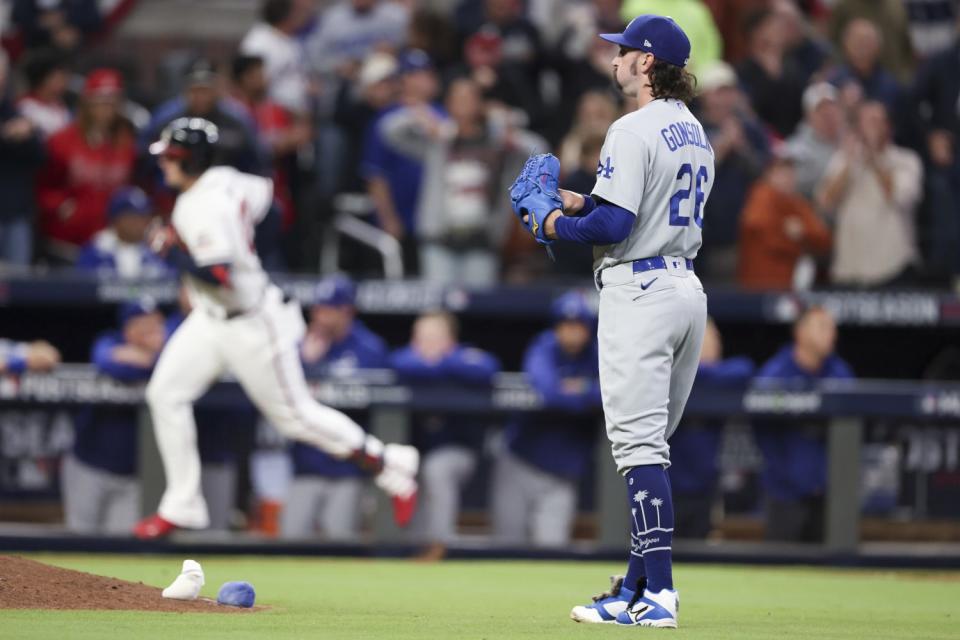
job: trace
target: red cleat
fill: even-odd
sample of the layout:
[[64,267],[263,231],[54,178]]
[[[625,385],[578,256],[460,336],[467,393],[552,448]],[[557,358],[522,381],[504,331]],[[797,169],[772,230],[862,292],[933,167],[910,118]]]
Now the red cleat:
[[418,492],[414,491],[409,497],[403,498],[396,496],[392,497],[393,514],[396,524],[401,527],[406,527],[410,522],[416,510]]
[[154,540],[164,538],[168,536],[175,531],[178,527],[165,519],[158,514],[154,514],[138,522],[133,529],[133,533],[136,538],[143,540]]

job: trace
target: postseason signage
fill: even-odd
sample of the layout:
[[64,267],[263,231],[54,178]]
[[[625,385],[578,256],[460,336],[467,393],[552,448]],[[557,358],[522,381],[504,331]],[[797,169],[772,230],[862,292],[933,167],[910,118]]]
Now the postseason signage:
[[[841,325],[880,327],[915,327],[960,326],[960,297],[922,292],[851,292],[749,293],[710,288],[708,301],[710,314],[720,321],[766,322],[779,324],[792,322],[805,305],[818,304],[830,310]],[[442,308],[460,314],[480,316],[547,318],[552,300],[571,287],[549,286],[509,286],[486,289],[438,286],[418,281],[365,281],[358,284],[357,307],[362,314],[415,315],[427,310]],[[179,284],[174,280],[105,280],[72,272],[58,272],[41,275],[0,276],[0,306],[91,306],[104,303],[116,304],[148,296],[160,304],[175,304]],[[318,277],[275,274],[274,279],[289,295],[307,306],[314,302]],[[591,291],[587,281],[582,288]]]
[[765,315],[768,320],[789,323],[795,319],[803,306],[814,304],[826,308],[837,320],[838,324],[869,326],[938,326],[943,319],[953,320],[950,324],[960,323],[960,315],[944,318],[944,308],[952,310],[951,300],[942,300],[937,294],[921,293],[858,293],[837,292],[833,293],[812,293],[801,296],[790,294],[772,294],[766,302]]
[[[765,382],[741,389],[714,389],[694,387],[686,412],[689,416],[726,417],[733,415],[848,417],[914,418],[922,421],[960,418],[960,384],[941,384],[901,381],[850,380],[846,381],[827,381],[812,387],[773,386]],[[397,384],[393,372],[386,370],[365,370],[356,377],[315,380],[310,383],[313,394],[321,402],[341,409],[361,409],[381,407],[445,412],[535,412],[542,409],[542,400],[519,373],[500,373],[490,390],[453,385],[409,386]],[[52,374],[0,375],[0,407],[76,405],[123,406],[142,405],[144,396],[144,385],[127,385],[99,375],[88,365],[65,365]],[[248,401],[237,384],[224,379],[197,403],[203,406],[229,408],[248,405]]]

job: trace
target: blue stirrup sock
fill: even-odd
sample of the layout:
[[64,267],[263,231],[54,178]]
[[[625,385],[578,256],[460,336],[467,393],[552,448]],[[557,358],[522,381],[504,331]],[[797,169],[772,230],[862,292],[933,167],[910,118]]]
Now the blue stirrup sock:
[[633,590],[641,577],[646,577],[646,589],[655,593],[665,589],[673,589],[672,570],[672,543],[674,524],[674,515],[670,485],[666,467],[660,465],[644,465],[631,468],[626,475],[629,505],[631,517],[631,547],[627,573],[624,584]]

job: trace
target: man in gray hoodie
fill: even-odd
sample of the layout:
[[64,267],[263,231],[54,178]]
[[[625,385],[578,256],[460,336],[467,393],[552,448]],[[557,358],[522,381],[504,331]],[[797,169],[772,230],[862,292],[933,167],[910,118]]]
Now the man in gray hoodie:
[[430,109],[401,109],[386,117],[381,127],[386,141],[398,151],[424,161],[424,171],[416,213],[422,275],[427,281],[484,286],[496,284],[499,274],[499,252],[507,235],[512,218],[502,213],[509,211],[508,187],[530,153],[545,151],[545,142],[534,134],[501,124],[486,108],[481,90],[472,79],[462,78],[452,82],[446,94],[446,119]]
[[831,159],[839,148],[844,130],[844,116],[836,88],[825,82],[809,85],[803,95],[804,119],[796,131],[787,141],[789,156],[794,159],[798,192],[809,201],[814,201],[817,186],[821,181]]

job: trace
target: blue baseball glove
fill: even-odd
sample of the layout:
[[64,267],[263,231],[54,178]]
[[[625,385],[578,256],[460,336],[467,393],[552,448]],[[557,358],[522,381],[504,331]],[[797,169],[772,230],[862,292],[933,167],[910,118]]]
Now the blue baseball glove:
[[546,238],[544,222],[547,216],[556,209],[562,209],[562,200],[558,192],[558,183],[560,168],[559,159],[548,153],[535,155],[529,158],[510,189],[511,202],[513,210],[523,225],[534,237],[538,243],[548,245],[554,242]]

